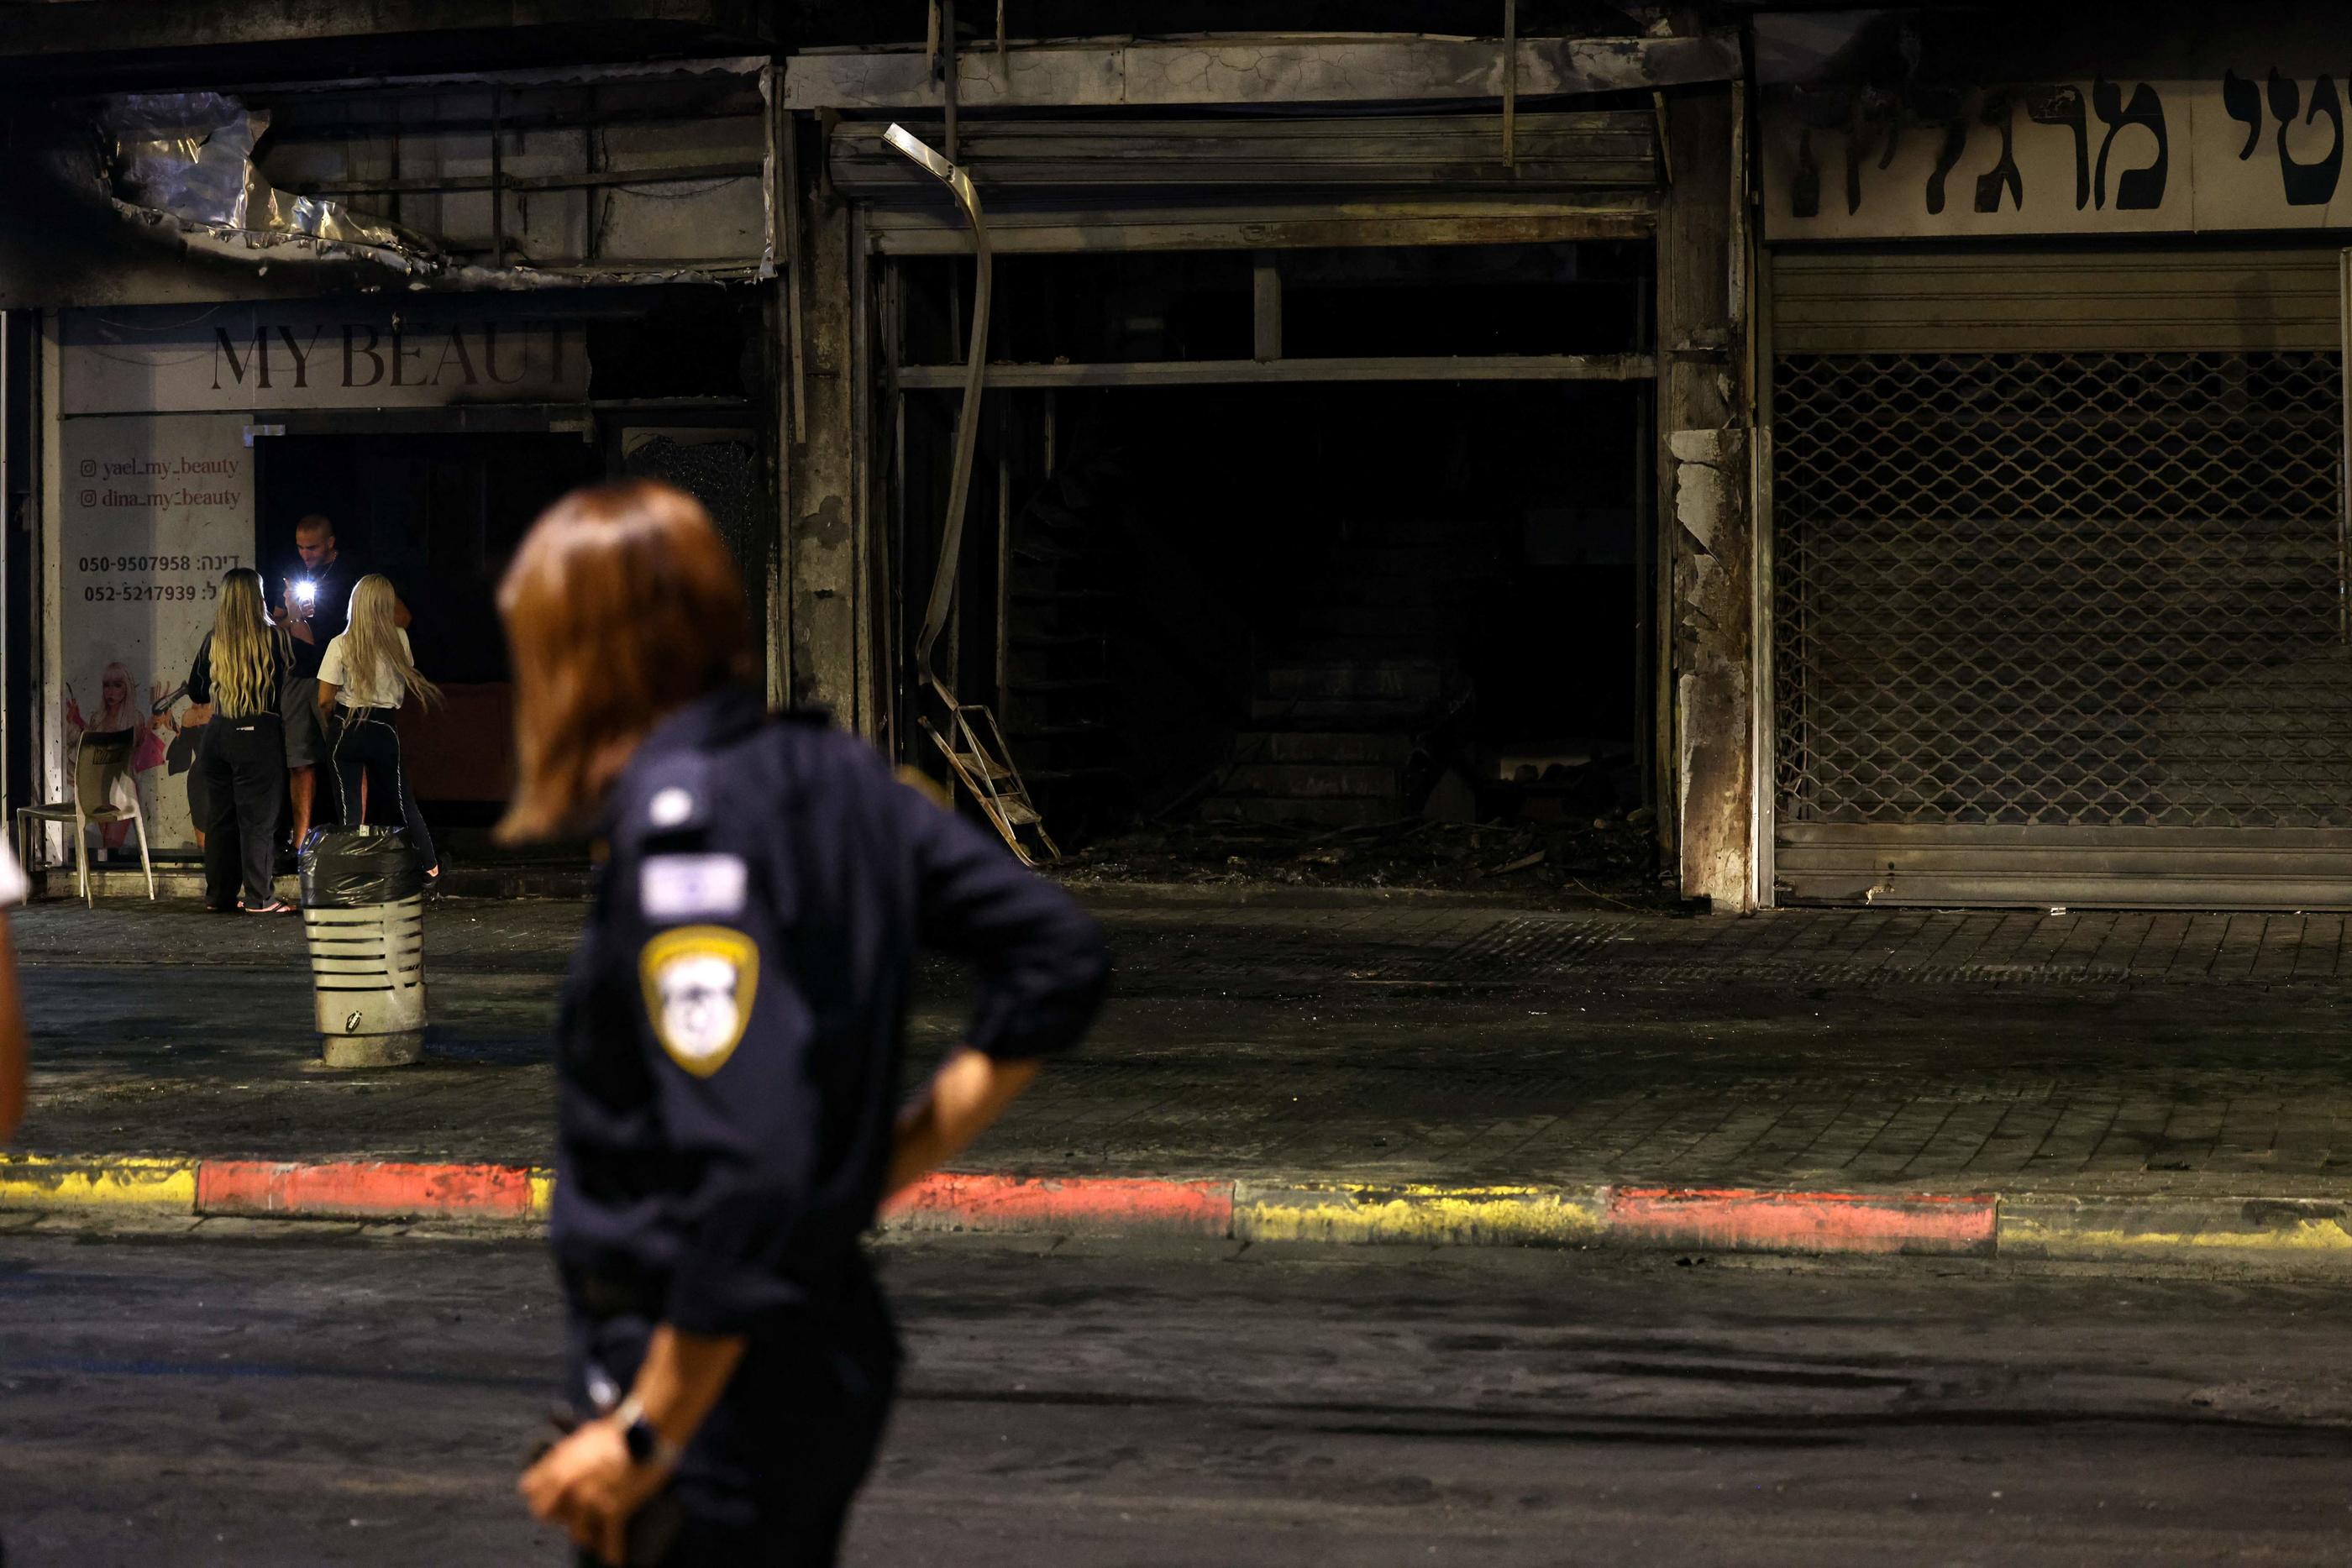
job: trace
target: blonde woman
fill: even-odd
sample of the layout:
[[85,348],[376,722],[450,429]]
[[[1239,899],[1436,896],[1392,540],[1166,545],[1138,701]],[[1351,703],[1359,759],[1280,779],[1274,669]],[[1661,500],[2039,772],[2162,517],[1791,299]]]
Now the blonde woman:
[[214,717],[203,728],[197,761],[206,800],[204,848],[207,906],[215,912],[291,913],[295,906],[275,898],[271,874],[285,783],[283,722],[279,706],[281,691],[293,665],[289,637],[268,619],[258,573],[240,567],[226,573],[220,584],[214,631],[206,637],[188,677],[187,694],[194,703],[214,705]]
[[331,769],[341,798],[341,821],[347,828],[361,825],[363,797],[393,802],[429,878],[437,878],[440,869],[433,841],[404,778],[396,720],[397,709],[411,695],[426,706],[439,700],[439,690],[415,668],[407,632],[396,622],[399,602],[390,581],[381,574],[368,574],[356,581],[350,598],[347,628],[329,642],[318,674],[318,702],[322,718],[342,709],[331,743]]

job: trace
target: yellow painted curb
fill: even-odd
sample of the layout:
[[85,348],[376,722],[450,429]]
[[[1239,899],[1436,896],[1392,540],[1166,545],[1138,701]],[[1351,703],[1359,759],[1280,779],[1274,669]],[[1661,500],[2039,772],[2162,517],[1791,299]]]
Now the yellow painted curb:
[[1240,1240],[1442,1245],[1573,1245],[1598,1241],[1607,1226],[1607,1189],[1524,1186],[1447,1187],[1439,1186],[1261,1182],[1236,1182],[1232,1232]]
[[555,1183],[555,1173],[549,1168],[534,1167],[529,1171],[529,1205],[526,1217],[531,1220],[545,1221],[550,1216]]
[[0,1209],[85,1213],[99,1209],[194,1214],[196,1188],[195,1164],[192,1161],[129,1158],[99,1160],[84,1158],[0,1155]]
[[2352,1205],[2328,1200],[2299,1199],[2064,1198],[2004,1197],[2000,1205],[1996,1249],[2000,1256],[2080,1260],[2143,1260],[2170,1256],[2242,1252],[2339,1259],[2352,1250]]

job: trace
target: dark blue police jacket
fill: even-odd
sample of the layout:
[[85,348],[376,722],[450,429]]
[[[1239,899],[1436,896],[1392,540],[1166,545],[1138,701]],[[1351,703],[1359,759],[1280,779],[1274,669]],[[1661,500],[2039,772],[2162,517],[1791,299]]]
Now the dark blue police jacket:
[[1109,969],[1100,929],[1065,893],[1023,868],[999,841],[895,779],[873,748],[814,718],[767,716],[753,693],[728,688],[667,717],[640,747],[614,790],[604,825],[609,848],[565,987],[558,1038],[559,1145],[551,1232],[567,1279],[620,1282],[651,1314],[690,1333],[751,1333],[802,1307],[821,1310],[863,1275],[856,1240],[874,1220],[893,1140],[904,1015],[919,946],[966,957],[979,973],[968,1044],[998,1059],[1035,1059],[1075,1044],[1101,1002]]

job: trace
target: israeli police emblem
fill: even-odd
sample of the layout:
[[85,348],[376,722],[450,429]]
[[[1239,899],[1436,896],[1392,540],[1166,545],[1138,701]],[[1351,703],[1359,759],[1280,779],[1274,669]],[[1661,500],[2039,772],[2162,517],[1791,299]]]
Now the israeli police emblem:
[[728,1061],[745,1030],[752,1006],[758,968],[757,946],[741,932],[716,925],[695,925],[663,932],[647,942],[641,954],[640,971],[646,1006],[656,1037],[668,1055],[688,1072],[706,1078]]

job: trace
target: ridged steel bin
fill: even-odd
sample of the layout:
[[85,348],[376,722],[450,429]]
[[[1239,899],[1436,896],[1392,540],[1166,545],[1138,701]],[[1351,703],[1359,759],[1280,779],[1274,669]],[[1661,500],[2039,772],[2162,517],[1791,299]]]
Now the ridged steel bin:
[[302,911],[313,978],[315,1013],[323,1061],[329,1067],[381,1067],[412,1063],[422,1058],[426,1015],[423,943],[423,872],[400,829],[367,827],[315,831],[301,855]]

